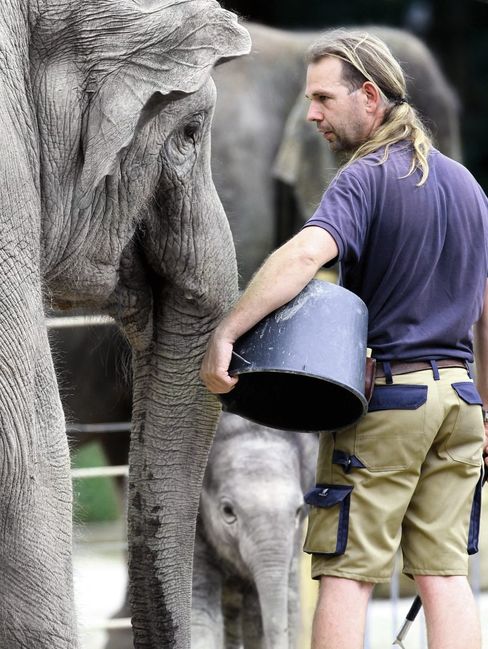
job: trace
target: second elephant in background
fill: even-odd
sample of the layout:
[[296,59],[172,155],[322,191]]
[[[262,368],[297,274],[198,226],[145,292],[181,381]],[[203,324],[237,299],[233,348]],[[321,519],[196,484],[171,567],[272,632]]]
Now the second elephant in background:
[[284,432],[254,424],[235,415],[223,413],[210,455],[201,496],[194,559],[192,606],[192,649],[236,649],[243,646],[247,649],[291,649],[295,647],[299,623],[298,567],[301,554],[302,526],[306,513],[303,495],[313,484],[319,437],[313,434]]
[[[315,126],[305,121],[308,103],[304,96],[306,68],[304,57],[308,47],[321,32],[293,32],[246,23],[253,42],[251,54],[214,69],[213,73],[218,95],[212,130],[212,169],[214,181],[229,220],[236,248],[241,287],[245,286],[253,274],[271,251],[297,231],[318,205],[323,192],[336,172],[338,163],[323,139],[318,136]],[[374,33],[386,42],[406,72],[409,99],[432,131],[435,144],[443,153],[457,160],[461,158],[459,115],[459,103],[431,52],[418,38],[403,30],[375,26],[363,28]]]

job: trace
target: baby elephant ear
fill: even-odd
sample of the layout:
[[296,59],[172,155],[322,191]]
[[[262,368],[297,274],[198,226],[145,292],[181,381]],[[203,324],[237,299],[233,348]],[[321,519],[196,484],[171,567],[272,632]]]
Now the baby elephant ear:
[[130,3],[131,9],[128,16],[127,2],[117,0],[112,3],[112,14],[119,11],[120,19],[97,27],[97,40],[90,42],[91,73],[86,86],[91,97],[84,134],[84,162],[81,180],[82,195],[89,201],[89,195],[102,178],[113,173],[118,168],[118,159],[123,149],[127,148],[134,137],[141,112],[148,101],[156,92],[165,97],[175,93],[191,94],[201,88],[209,78],[215,64],[249,53],[251,45],[249,33],[238,23],[235,14],[225,10],[212,0],[196,0],[149,2],[137,5]]

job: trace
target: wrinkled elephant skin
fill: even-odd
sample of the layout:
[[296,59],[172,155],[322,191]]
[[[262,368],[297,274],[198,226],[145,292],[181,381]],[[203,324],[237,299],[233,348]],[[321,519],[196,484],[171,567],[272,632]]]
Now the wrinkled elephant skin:
[[248,52],[250,44],[248,33],[215,0],[86,0],[9,0],[0,6],[2,52],[0,110],[2,127],[0,288],[2,305],[0,382],[2,413],[0,536],[2,583],[0,590],[0,646],[10,649],[73,649],[78,646],[73,603],[71,556],[71,485],[64,423],[46,334],[44,306],[73,305],[107,311],[121,323],[134,350],[134,428],[131,445],[130,498],[130,540],[132,596],[135,644],[138,649],[189,648],[192,551],[199,490],[218,413],[217,405],[196,378],[209,331],[236,295],[235,256],[225,215],[212,183],[210,169],[210,125],[216,94],[210,72],[215,64]]

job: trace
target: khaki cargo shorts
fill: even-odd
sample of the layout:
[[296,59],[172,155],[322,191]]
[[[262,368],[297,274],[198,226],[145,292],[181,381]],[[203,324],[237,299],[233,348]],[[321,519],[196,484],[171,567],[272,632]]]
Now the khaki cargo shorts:
[[389,581],[398,547],[403,552],[403,571],[409,575],[467,575],[468,555],[477,551],[480,512],[482,449],[484,433],[480,395],[463,367],[439,369],[439,379],[429,370],[394,376],[393,383],[387,385],[385,379],[377,379],[367,415],[355,425],[334,433],[322,433],[317,468],[317,485],[304,498],[310,507],[308,528],[304,550],[312,555],[312,578],[318,578],[323,575],[336,576],[374,583]]

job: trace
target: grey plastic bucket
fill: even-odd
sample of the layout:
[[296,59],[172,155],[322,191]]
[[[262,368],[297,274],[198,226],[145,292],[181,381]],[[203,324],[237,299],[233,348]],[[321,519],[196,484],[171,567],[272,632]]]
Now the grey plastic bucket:
[[285,430],[310,432],[338,430],[355,422],[367,411],[367,402],[364,393],[368,315],[366,306],[358,296],[342,287],[320,280],[313,280],[292,301],[272,313],[236,341],[229,373],[240,377],[233,391],[220,396],[224,409],[263,425]]

